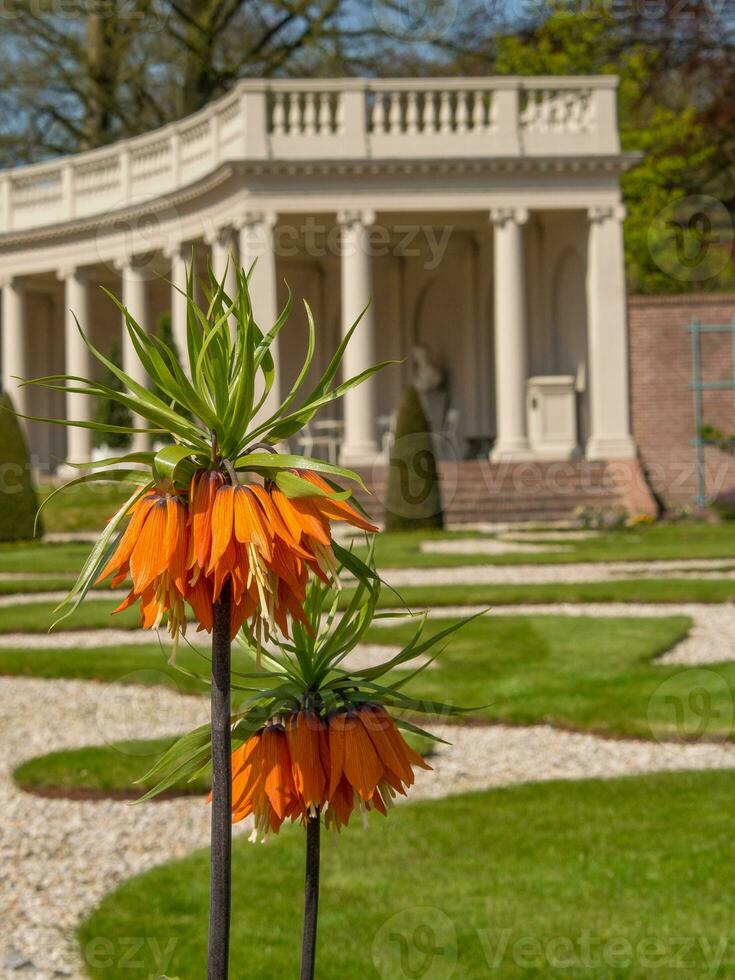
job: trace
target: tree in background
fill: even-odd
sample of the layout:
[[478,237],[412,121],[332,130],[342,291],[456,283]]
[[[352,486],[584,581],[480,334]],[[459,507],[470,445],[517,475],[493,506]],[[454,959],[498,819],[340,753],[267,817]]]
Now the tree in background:
[[[3,497],[0,512],[0,542],[29,540],[34,537],[34,525],[38,509],[38,500],[32,483],[30,464],[27,448],[18,418],[15,415],[10,397],[6,392],[0,400],[0,472],[2,476]],[[42,534],[42,527],[39,520],[38,535]]]
[[61,11],[49,0],[5,0],[0,6],[0,165],[9,166],[102,145],[149,130],[196,111],[215,98],[226,93],[239,78],[252,77],[378,74],[386,64],[394,74],[437,70],[436,59],[430,52],[454,52],[459,30],[483,4],[476,0],[454,11],[447,32],[445,19],[429,16],[425,25],[406,14],[400,0],[373,0],[368,6],[357,0],[112,0],[103,4],[66,0]]
[[[584,11],[567,2],[557,2],[550,13],[523,28],[496,38],[493,45],[493,67],[500,74],[619,74],[619,111],[622,148],[644,152],[643,160],[621,178],[628,215],[625,227],[626,255],[629,283],[633,291],[649,293],[735,287],[735,266],[727,259],[732,247],[732,216],[735,212],[735,157],[733,135],[720,133],[722,120],[733,115],[731,88],[712,83],[718,74],[733,78],[731,35],[710,8],[696,0],[685,9],[668,2],[657,5],[660,17],[646,16],[647,7],[632,5],[627,14],[598,1]],[[711,250],[710,265],[689,269],[676,255],[685,243],[691,249],[699,235],[720,236],[726,255]],[[712,212],[722,227],[698,228],[695,216],[708,197],[721,203]],[[682,233],[695,241],[681,242]]]
[[385,508],[385,530],[410,530],[443,527],[443,515],[434,444],[425,413],[416,389],[409,385],[403,395],[396,424],[395,440],[390,461]]

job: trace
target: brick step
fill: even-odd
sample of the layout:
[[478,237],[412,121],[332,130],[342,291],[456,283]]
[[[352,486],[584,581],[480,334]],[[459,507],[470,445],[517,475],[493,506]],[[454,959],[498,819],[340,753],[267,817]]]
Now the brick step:
[[[523,463],[495,465],[480,460],[451,464],[439,464],[445,519],[452,523],[469,523],[503,521],[548,521],[570,519],[578,507],[611,508],[622,506],[623,496],[606,464],[581,460],[563,464],[543,463]],[[384,466],[362,471],[361,475],[372,492],[372,496],[356,487],[355,496],[373,519],[382,520],[388,485],[388,468]]]

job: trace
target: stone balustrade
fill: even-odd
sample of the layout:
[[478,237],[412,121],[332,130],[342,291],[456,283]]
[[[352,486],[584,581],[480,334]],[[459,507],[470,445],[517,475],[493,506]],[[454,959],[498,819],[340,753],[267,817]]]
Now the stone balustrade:
[[616,78],[612,76],[589,77],[289,80],[241,81],[231,93],[192,116],[145,135],[58,160],[0,172],[0,233],[23,232],[139,205],[197,182],[222,164],[233,160],[253,164],[272,161],[396,159],[606,156],[619,153],[616,119]]

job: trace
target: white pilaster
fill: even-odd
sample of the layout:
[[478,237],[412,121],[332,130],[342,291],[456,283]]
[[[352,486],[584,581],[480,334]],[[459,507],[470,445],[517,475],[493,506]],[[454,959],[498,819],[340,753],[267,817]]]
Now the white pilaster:
[[2,381],[3,391],[9,394],[13,402],[13,406],[17,412],[27,413],[28,407],[27,388],[19,387],[18,378],[28,378],[26,340],[24,328],[24,292],[22,283],[15,279],[3,281],[2,288]]
[[[347,347],[343,362],[343,378],[347,380],[374,365],[376,357],[374,306],[372,302],[372,267],[368,229],[375,217],[372,212],[349,211],[338,214],[338,221],[342,229],[341,248],[341,306],[342,336],[346,335],[359,315],[365,311]],[[376,407],[375,380],[373,376],[346,394],[343,399],[344,411],[344,439],[340,456],[343,466],[370,465],[375,462],[378,451],[375,428]]]
[[[89,330],[89,319],[88,282],[85,273],[79,269],[71,269],[58,272],[65,285],[65,373],[72,376],[86,378],[90,376],[91,358],[77,326],[77,321],[83,330]],[[92,449],[91,429],[71,426],[66,429],[67,437],[67,462],[86,463],[90,461]],[[67,392],[65,399],[65,410],[67,419],[77,421],[91,421],[93,405],[90,397],[74,392]]]
[[526,208],[500,208],[492,211],[491,216],[495,228],[494,241],[495,370],[497,439],[491,455],[492,461],[501,461],[530,458],[527,430],[526,407],[526,390],[528,347],[523,242],[523,226],[529,218]]
[[173,338],[176,345],[180,364],[185,371],[188,363],[187,346],[187,323],[188,307],[186,293],[186,279],[188,266],[192,259],[192,250],[190,246],[182,245],[177,245],[170,250],[168,254],[171,262],[171,321]]
[[[136,265],[134,260],[128,259],[122,265],[122,302],[132,317],[147,334],[149,328],[146,289],[146,271],[144,267]],[[133,345],[123,317],[122,342],[122,356],[123,370],[142,386],[147,385],[147,376]],[[131,447],[132,451],[144,451],[149,448],[149,439],[145,433],[134,433]],[[139,427],[147,424],[141,417],[133,416],[133,424]]]
[[587,284],[590,420],[590,434],[585,452],[589,459],[617,460],[635,458],[636,447],[631,434],[629,399],[626,294],[622,224],[625,216],[624,207],[593,207],[588,211],[589,225]]
[[[260,330],[266,333],[272,328],[278,318],[276,259],[273,229],[276,222],[276,216],[273,212],[263,213],[249,213],[244,219],[239,231],[239,253],[241,266],[249,275],[249,290],[254,318]],[[275,380],[257,419],[267,419],[279,406],[281,395],[279,360],[279,338],[276,338],[270,348],[274,361]],[[262,392],[258,391],[255,396],[259,399]]]

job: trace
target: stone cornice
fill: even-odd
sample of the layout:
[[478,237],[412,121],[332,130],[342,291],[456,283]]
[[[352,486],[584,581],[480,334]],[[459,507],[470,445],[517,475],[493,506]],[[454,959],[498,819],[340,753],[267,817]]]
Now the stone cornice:
[[[231,161],[224,163],[205,177],[176,192],[128,207],[85,219],[75,219],[48,226],[0,234],[0,252],[13,248],[39,246],[63,239],[72,239],[89,234],[98,234],[108,228],[112,231],[122,221],[132,222],[186,205],[225,185],[236,176],[262,178],[298,177],[307,178],[332,177],[411,176],[505,176],[597,174],[618,175],[636,164],[643,156],[639,153],[625,153],[616,155],[542,156],[521,156],[480,158],[366,159],[340,160],[336,159]],[[236,227],[241,221],[230,221]]]

